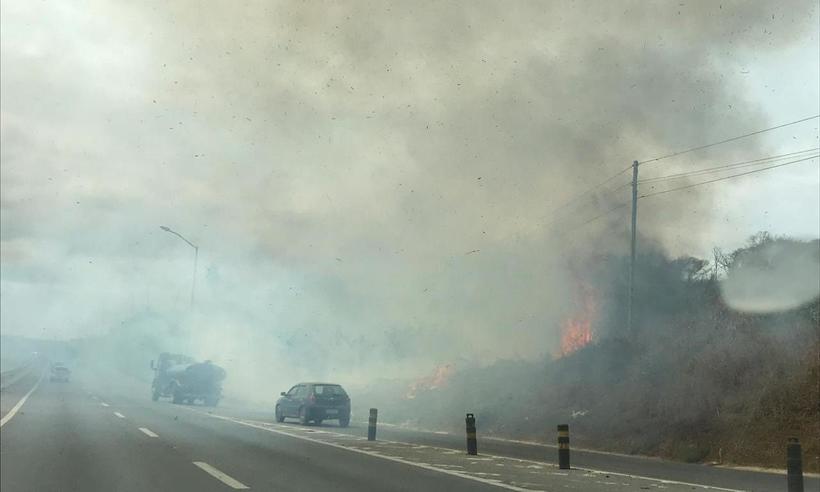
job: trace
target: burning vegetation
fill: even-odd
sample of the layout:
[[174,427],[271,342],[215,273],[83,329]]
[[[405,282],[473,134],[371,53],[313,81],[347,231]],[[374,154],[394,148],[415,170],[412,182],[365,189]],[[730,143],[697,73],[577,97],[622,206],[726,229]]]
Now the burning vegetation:
[[405,399],[411,400],[416,398],[417,394],[422,391],[434,390],[439,388],[445,386],[455,371],[455,367],[451,364],[446,364],[437,367],[431,375],[420,379],[412,383],[405,395]]
[[[636,287],[635,338],[622,336],[628,258],[615,257],[585,264],[584,274],[577,274],[576,308],[561,326],[555,353],[536,360],[510,359],[459,364],[459,370],[444,364],[430,375],[408,384],[378,384],[361,393],[360,398],[406,425],[456,432],[463,431],[463,421],[454,417],[472,410],[487,434],[527,440],[544,440],[543,426],[571,421],[577,444],[617,452],[658,456],[689,462],[716,462],[763,466],[782,466],[782,445],[789,436],[818,436],[818,373],[820,366],[820,295],[794,308],[763,313],[733,308],[722,293],[737,275],[745,282],[749,267],[765,261],[766,272],[790,271],[793,258],[806,258],[800,265],[816,279],[820,269],[820,242],[754,236],[746,247],[722,256],[719,266],[697,258],[670,258],[655,250],[639,254]],[[777,292],[795,284],[793,276],[777,276],[770,289]],[[819,455],[818,440],[804,439],[804,453],[810,457]],[[805,466],[815,472],[819,463],[811,459]]]
[[591,288],[581,283],[580,292],[580,309],[572,316],[562,323],[561,332],[560,351],[559,356],[563,357],[572,353],[582,348],[591,342],[593,338],[593,325],[596,318],[597,306],[594,295]]

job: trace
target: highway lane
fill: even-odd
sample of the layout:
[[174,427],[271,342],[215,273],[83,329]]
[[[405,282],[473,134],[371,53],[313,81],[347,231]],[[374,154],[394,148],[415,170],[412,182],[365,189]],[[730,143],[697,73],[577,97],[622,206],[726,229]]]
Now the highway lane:
[[[577,471],[567,474],[550,465],[555,449],[504,441],[480,440],[478,459],[464,456],[462,436],[420,432],[380,426],[378,444],[363,440],[367,428],[359,424],[343,430],[330,424],[319,427],[275,424],[270,413],[231,404],[215,409],[174,405],[166,401],[151,402],[145,385],[76,380],[66,384],[44,382],[15,417],[0,430],[0,454],[2,458],[1,488],[7,490],[229,490],[245,487],[258,490],[498,490],[600,490],[612,491],[663,488],[667,490],[692,490],[691,486]],[[693,465],[576,451],[573,455],[574,466],[588,465],[589,455],[602,460],[598,469],[629,474],[666,473],[662,478],[702,484],[701,475],[686,473]],[[786,481],[782,476],[698,467],[719,472],[718,484],[713,477],[711,485],[738,490],[783,490]],[[28,378],[2,397],[3,414],[37,379]],[[816,479],[808,479],[807,490],[816,489]],[[671,477],[680,466],[681,478]]]
[[252,488],[262,490],[392,490],[399,491],[422,490],[498,490],[493,487],[366,456],[362,456],[334,448],[219,420],[200,413],[204,408],[175,405],[166,401],[150,402],[146,394],[137,396],[127,395],[111,395],[106,400],[112,408],[121,409],[122,413],[143,423],[174,445],[176,449],[194,459],[215,464]]
[[[573,449],[572,454],[572,466],[576,467],[632,475],[733,489],[755,491],[775,491],[784,489],[786,481],[784,474],[683,463],[647,457]],[[479,423],[479,453],[511,457],[557,465],[557,446],[482,437]],[[465,450],[465,436],[448,433],[415,430],[382,423],[377,430],[379,439],[460,450]],[[263,422],[275,422],[271,410],[258,408],[248,410],[246,405],[228,404],[219,409],[220,414]],[[348,429],[337,428],[334,422],[323,423],[321,427],[352,435],[367,435],[366,422],[353,422]],[[805,476],[806,490],[820,490],[820,478],[813,476]],[[785,447],[784,443],[784,465],[785,461]]]
[[5,389],[0,390],[0,416],[6,416],[31,389],[35,386],[42,374],[41,372],[36,372],[32,371],[23,377],[14,384]]
[[[243,487],[260,490],[293,491],[329,490],[441,491],[498,490],[495,486],[404,464],[222,421],[167,402],[151,402],[146,391],[138,395],[106,393],[75,381],[67,384],[44,382],[12,420],[0,429],[0,488],[5,491],[52,490],[68,491],[227,490]],[[3,400],[12,399],[20,392],[3,394]]]
[[[176,483],[184,483],[193,490],[215,491],[224,489],[194,467],[188,457],[178,452],[166,443],[146,435],[134,424],[114,416],[110,410],[80,391],[74,384],[50,383],[46,378],[16,415],[0,429],[0,489],[7,491],[171,490]],[[4,407],[25,389],[22,384],[12,392],[3,392]]]

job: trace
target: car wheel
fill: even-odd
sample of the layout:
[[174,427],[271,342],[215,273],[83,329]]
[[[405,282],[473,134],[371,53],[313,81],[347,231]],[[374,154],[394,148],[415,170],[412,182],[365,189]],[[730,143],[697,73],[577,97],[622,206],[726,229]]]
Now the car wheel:
[[299,413],[299,421],[301,425],[307,425],[309,422],[307,409],[305,407],[301,407]]
[[276,421],[280,423],[284,422],[285,417],[284,416],[281,412],[280,407],[276,405],[275,412],[275,417]]
[[339,420],[339,426],[342,427],[348,427],[350,422],[350,417],[348,416],[349,417],[341,418]]
[[323,419],[315,419],[314,421],[315,425],[320,426],[322,425]]

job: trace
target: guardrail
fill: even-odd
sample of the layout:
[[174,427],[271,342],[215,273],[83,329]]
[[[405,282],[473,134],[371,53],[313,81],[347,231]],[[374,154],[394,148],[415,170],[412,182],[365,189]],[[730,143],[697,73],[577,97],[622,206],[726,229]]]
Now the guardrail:
[[16,368],[1,372],[0,373],[0,391],[4,390],[18,381],[30,373],[33,369],[37,367],[37,358],[33,357]]

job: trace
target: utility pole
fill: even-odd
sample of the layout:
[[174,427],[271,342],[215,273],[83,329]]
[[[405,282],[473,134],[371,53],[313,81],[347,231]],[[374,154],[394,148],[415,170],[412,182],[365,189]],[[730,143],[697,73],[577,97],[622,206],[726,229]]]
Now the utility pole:
[[634,294],[634,282],[636,255],[636,238],[637,216],[638,184],[638,170],[639,162],[633,160],[632,193],[631,231],[630,266],[629,271],[629,275],[627,317],[627,335],[628,339],[634,338],[633,316]]

